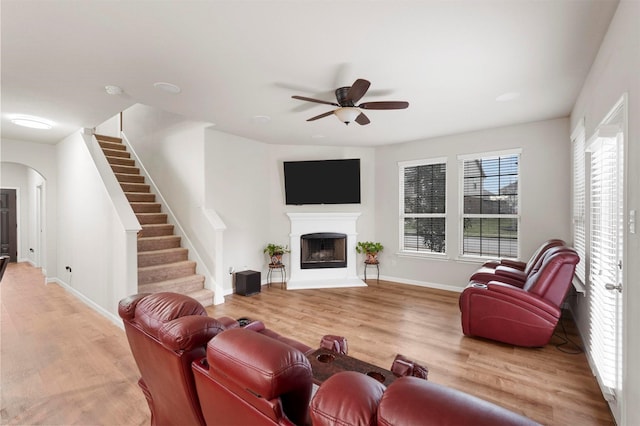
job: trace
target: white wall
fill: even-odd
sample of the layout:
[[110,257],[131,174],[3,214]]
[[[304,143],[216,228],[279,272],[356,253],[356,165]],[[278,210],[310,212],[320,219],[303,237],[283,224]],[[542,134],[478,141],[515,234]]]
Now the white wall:
[[[57,171],[59,187],[65,189],[59,192],[58,205],[58,220],[57,259],[58,281],[70,291],[117,324],[122,324],[116,312],[118,303],[122,298],[130,295],[127,286],[127,270],[126,233],[103,182],[91,157],[82,135],[78,132],[64,139],[56,145]],[[65,270],[66,265],[71,268],[71,272]]]
[[[629,119],[628,123],[626,176],[628,189],[626,193],[627,211],[632,210],[640,211],[640,30],[640,2],[621,0],[599,52],[572,112],[571,117],[571,128],[575,127],[578,121],[584,117],[587,137],[591,136],[595,128],[624,93],[628,93],[628,105]],[[635,360],[640,359],[640,334],[637,329],[640,322],[640,270],[640,240],[638,233],[630,234],[627,229],[625,235],[627,252],[625,265],[626,281],[624,289],[625,304],[624,309],[626,367],[623,382],[626,403],[623,407],[621,424],[635,425],[640,424],[640,409],[636,406],[640,398],[640,368]],[[588,308],[589,300],[588,295],[584,298],[578,296],[574,310],[582,336],[588,336]]]
[[[460,290],[468,284],[468,278],[479,264],[458,260],[459,221],[458,155],[522,148],[520,168],[521,220],[520,228],[521,258],[528,258],[543,241],[550,238],[568,239],[570,234],[569,204],[570,186],[567,172],[570,166],[569,124],[567,119],[551,120],[512,126],[381,147],[376,151],[376,237],[386,247],[381,256],[381,273],[398,281]],[[447,157],[447,260],[439,260],[411,257],[398,255],[399,241],[399,206],[398,161]]]
[[206,167],[205,174],[207,207],[212,208],[217,212],[227,227],[224,236],[224,290],[226,294],[233,292],[232,277],[227,271],[231,268],[238,272],[245,269],[262,271],[262,266],[265,262],[262,248],[271,234],[269,184],[268,148],[266,144],[210,129],[207,133],[205,151]]
[[[20,237],[28,239],[21,241],[18,255],[19,259],[34,261],[39,257],[41,262],[38,266],[42,266],[45,277],[54,279],[57,275],[57,252],[56,248],[57,232],[57,189],[56,146],[8,139],[1,139],[1,156],[3,168],[10,163],[21,164],[34,171],[27,171],[27,191],[21,191],[20,197],[28,204],[21,210],[20,214],[27,214],[22,220],[22,225],[27,225],[20,227]],[[35,225],[29,215],[33,212],[34,207],[31,203],[31,197],[36,196],[32,193],[37,182],[43,182],[45,204],[43,208],[43,222],[42,226],[43,232],[42,240],[44,245],[39,253],[29,253],[28,248],[37,248],[34,240],[37,236],[34,229]],[[27,255],[23,250],[27,250]]]

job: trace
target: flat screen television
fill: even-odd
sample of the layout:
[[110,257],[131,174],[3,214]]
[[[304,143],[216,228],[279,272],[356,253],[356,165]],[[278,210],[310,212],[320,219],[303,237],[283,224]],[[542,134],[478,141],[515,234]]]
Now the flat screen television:
[[361,200],[360,167],[360,159],[338,159],[336,160],[292,161],[284,161],[284,180],[286,205],[319,204],[359,204]]

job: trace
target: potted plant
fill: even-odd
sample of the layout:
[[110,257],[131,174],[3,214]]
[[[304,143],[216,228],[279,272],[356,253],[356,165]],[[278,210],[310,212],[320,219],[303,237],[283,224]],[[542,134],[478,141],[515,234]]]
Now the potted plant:
[[356,251],[359,253],[364,253],[366,256],[365,263],[377,263],[377,254],[383,250],[383,245],[378,242],[374,242],[366,241],[364,242],[358,242],[356,246]]
[[271,265],[272,264],[278,264],[278,265],[282,263],[282,255],[285,253],[289,253],[290,251],[286,245],[281,245],[272,243],[268,243],[266,247],[264,248],[263,252],[269,255]]

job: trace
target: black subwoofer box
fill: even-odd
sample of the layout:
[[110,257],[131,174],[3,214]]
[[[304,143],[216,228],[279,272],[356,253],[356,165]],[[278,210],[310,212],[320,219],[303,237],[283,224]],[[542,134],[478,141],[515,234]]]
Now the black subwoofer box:
[[241,272],[236,273],[235,278],[236,289],[236,293],[241,295],[248,296],[255,294],[260,293],[261,289],[261,273],[257,271],[246,270]]

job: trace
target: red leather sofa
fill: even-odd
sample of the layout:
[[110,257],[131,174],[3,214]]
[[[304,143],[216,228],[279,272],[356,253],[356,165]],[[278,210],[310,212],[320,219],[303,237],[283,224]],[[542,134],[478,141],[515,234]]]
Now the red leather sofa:
[[555,247],[565,246],[565,241],[558,239],[550,239],[539,246],[528,261],[524,262],[510,259],[503,259],[496,261],[490,261],[486,262],[470,277],[470,281],[478,283],[486,283],[493,280],[497,280],[503,282],[522,287],[526,281],[528,276],[540,268],[543,258],[547,251]]
[[[414,377],[400,377],[387,389],[375,379],[361,373],[347,372],[336,374],[322,384],[313,398],[312,370],[305,353],[313,349],[304,344],[277,334],[256,320],[245,326],[228,317],[211,318],[197,301],[186,296],[172,293],[137,294],[120,301],[119,310],[131,349],[141,374],[139,383],[151,410],[151,425],[325,425],[354,425],[463,424],[524,425],[535,424],[528,419],[503,408],[467,394]],[[346,349],[346,345],[338,345],[339,349]]]
[[546,250],[539,262],[539,267],[534,267],[524,283],[515,283],[497,276],[485,283],[472,280],[461,294],[459,300],[462,328],[464,335],[482,337],[518,346],[533,347],[543,346],[548,343],[561,316],[561,306],[571,286],[576,264],[580,261],[574,249],[564,246],[557,246]]

